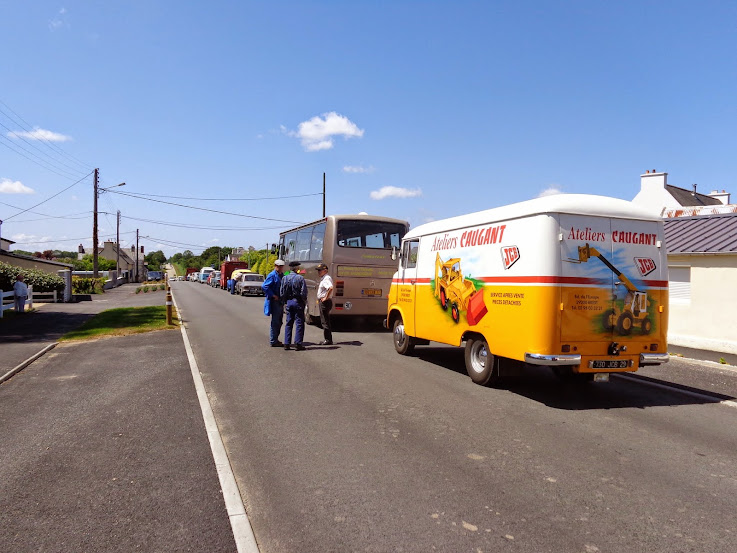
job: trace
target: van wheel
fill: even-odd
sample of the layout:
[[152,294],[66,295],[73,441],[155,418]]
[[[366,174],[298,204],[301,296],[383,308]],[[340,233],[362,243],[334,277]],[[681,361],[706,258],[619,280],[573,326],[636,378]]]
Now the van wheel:
[[617,321],[617,330],[618,334],[623,335],[628,335],[631,333],[633,324],[633,318],[632,314],[628,312],[623,312],[619,317]]
[[647,317],[642,320],[641,328],[642,334],[650,334],[650,333],[652,329],[652,322],[650,318]]
[[460,318],[460,313],[459,308],[457,303],[453,302],[451,308],[451,312],[454,323],[458,323]]
[[447,304],[448,306],[445,290],[446,289],[442,288],[440,290],[440,300],[441,306],[443,310],[447,310]]
[[615,326],[616,322],[616,311],[613,309],[609,309],[604,312],[602,316],[602,324],[605,331],[609,332],[613,330]]
[[473,382],[480,385],[485,386],[499,379],[499,375],[494,373],[495,356],[489,352],[486,340],[483,337],[477,336],[467,339],[465,350],[465,362],[467,373]]
[[413,350],[416,342],[414,338],[409,336],[405,333],[403,321],[400,316],[395,322],[393,326],[393,339],[395,350],[401,355],[407,355]]

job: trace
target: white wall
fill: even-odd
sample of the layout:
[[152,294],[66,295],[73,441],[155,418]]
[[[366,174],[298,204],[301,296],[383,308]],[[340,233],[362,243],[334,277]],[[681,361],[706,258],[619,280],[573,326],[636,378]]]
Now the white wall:
[[[690,267],[690,299],[679,299],[675,296],[685,296],[683,284],[675,286],[669,302],[669,319],[668,342],[673,345],[718,351],[737,354],[737,255],[682,255],[668,257],[669,269],[673,267]],[[683,269],[672,271],[674,277],[685,274]]]
[[631,202],[651,210],[660,216],[664,208],[680,207],[680,205],[670,193],[665,188],[667,181],[667,173],[647,173],[641,175],[641,189]]

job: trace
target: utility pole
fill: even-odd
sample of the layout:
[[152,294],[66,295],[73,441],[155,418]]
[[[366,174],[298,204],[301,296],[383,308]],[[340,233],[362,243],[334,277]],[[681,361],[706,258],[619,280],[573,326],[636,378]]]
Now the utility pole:
[[117,210],[117,217],[116,240],[116,287],[117,285],[120,274],[119,264],[120,242],[119,238],[120,218],[120,210]]
[[136,232],[136,269],[135,273],[136,283],[140,282],[139,281],[139,260],[138,262],[139,256],[139,229],[137,229]]
[[97,249],[98,243],[98,186],[99,168],[94,168],[94,193],[93,216],[93,278],[98,278],[98,253]]
[[323,176],[323,194],[322,192],[323,198],[323,206],[322,215],[324,219],[326,215],[326,175],[324,171]]

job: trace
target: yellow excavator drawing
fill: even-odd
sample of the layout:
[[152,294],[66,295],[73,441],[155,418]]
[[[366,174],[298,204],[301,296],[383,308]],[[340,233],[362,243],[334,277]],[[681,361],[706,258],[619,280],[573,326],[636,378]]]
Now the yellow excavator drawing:
[[435,267],[435,297],[439,299],[442,309],[447,310],[449,305],[451,308],[451,315],[454,322],[458,323],[460,318],[460,312],[468,309],[469,299],[477,291],[473,283],[464,279],[460,269],[460,258],[452,258],[445,262],[441,260],[439,253],[437,253]]
[[578,247],[579,261],[586,262],[592,257],[597,257],[616,275],[619,280],[616,284],[623,284],[627,290],[624,300],[624,306],[621,313],[615,308],[606,310],[602,317],[602,323],[606,331],[611,331],[616,328],[617,333],[621,335],[629,335],[636,324],[640,327],[642,334],[649,334],[652,329],[652,321],[648,314],[649,303],[647,293],[638,290],[630,280],[607,260],[598,250],[588,244]]

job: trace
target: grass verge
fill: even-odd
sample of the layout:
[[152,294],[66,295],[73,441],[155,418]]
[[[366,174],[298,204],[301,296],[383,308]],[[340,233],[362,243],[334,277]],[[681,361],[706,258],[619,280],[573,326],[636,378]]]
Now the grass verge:
[[61,341],[82,340],[106,336],[120,336],[178,327],[176,308],[172,307],[172,325],[166,325],[166,306],[145,306],[143,307],[117,308],[104,311],[96,315],[77,329],[66,334],[60,338]]

